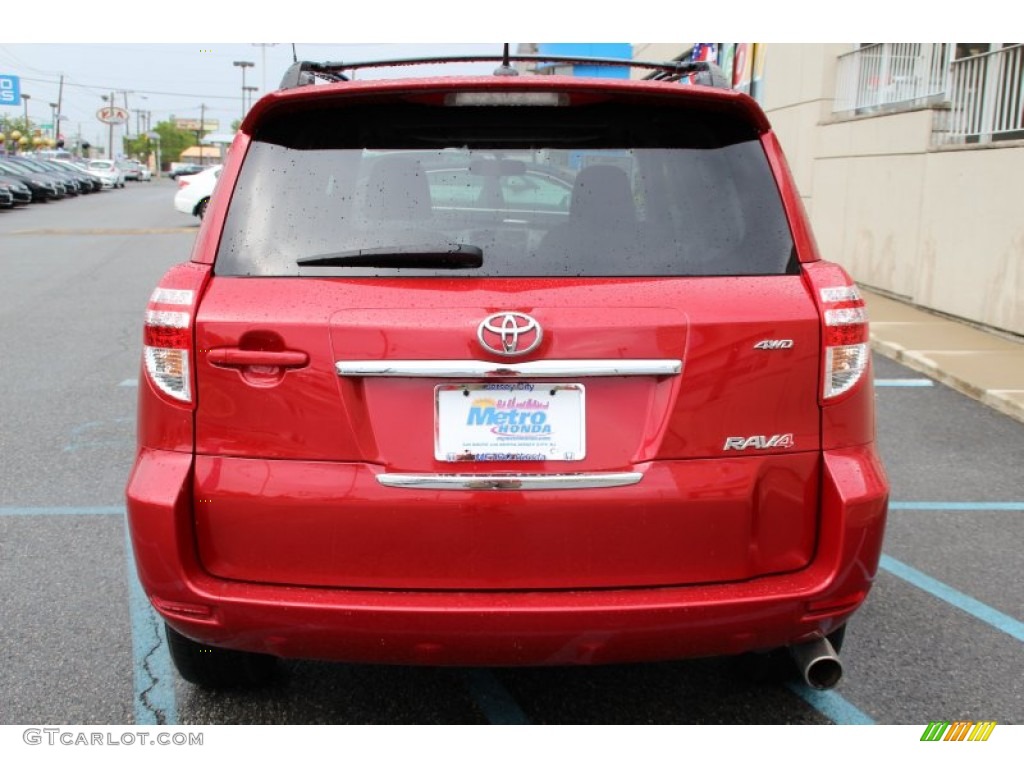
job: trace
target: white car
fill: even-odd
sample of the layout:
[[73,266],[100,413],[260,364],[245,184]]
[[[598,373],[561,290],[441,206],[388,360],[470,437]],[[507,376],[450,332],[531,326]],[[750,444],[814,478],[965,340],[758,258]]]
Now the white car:
[[133,163],[137,168],[140,175],[139,181],[152,181],[152,172],[147,165],[139,161],[133,161]]
[[98,159],[89,161],[86,171],[101,180],[104,189],[121,187],[125,187],[125,179],[123,173],[114,161]]
[[194,215],[202,219],[222,169],[223,165],[215,165],[199,173],[178,178],[179,189],[174,198],[175,209],[183,213]]

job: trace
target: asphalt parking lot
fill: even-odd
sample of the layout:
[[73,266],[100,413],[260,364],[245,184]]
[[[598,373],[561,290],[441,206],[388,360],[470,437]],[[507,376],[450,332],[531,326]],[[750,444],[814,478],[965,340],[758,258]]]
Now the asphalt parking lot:
[[1024,425],[887,359],[876,359],[879,444],[892,482],[892,503],[882,570],[866,606],[852,620],[843,653],[847,673],[838,689],[820,694],[800,685],[757,680],[733,658],[593,668],[462,670],[287,662],[277,684],[256,692],[213,694],[198,690],[174,676],[153,614],[134,580],[123,525],[123,487],[133,458],[135,406],[142,314],[150,291],[165,268],[189,256],[196,221],[171,209],[172,183],[156,182],[55,204],[0,212],[0,351],[4,404],[0,438],[0,579],[5,586],[0,599],[0,723],[110,724],[303,723],[531,723],[925,724],[937,719],[1024,724],[1024,606],[1020,587],[1024,564]]

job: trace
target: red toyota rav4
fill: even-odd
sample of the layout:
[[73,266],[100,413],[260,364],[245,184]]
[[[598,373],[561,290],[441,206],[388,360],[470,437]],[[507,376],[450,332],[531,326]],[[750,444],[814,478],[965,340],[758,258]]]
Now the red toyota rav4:
[[710,77],[707,65],[666,64],[645,80],[496,76],[354,81],[340,73],[356,66],[299,64],[245,117],[188,261],[169,270],[151,296],[145,320],[136,461],[126,490],[129,522],[141,583],[166,624],[172,657],[184,678],[209,687],[260,681],[276,656],[432,666],[597,664],[791,649],[812,686],[833,686],[842,672],[834,647],[873,583],[881,547],[889,488],[876,449],[866,314],[857,289],[842,268],[821,260],[777,139],[758,104],[743,93],[677,80]]

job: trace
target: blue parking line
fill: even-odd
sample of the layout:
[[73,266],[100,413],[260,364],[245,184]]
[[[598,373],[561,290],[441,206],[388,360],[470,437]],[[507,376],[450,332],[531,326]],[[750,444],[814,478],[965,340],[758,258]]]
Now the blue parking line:
[[940,511],[1024,511],[1024,502],[934,502],[923,501],[919,502],[889,502],[889,510],[917,510]]
[[470,692],[491,725],[529,725],[530,721],[510,693],[490,670],[477,668],[463,670],[462,675]]
[[26,517],[35,516],[104,515],[115,515],[124,514],[124,507],[110,506],[112,507],[0,507],[0,517],[7,516],[22,516]]
[[834,723],[840,725],[872,725],[876,722],[865,713],[833,690],[821,691],[813,689],[802,682],[787,682],[788,689],[801,698]]
[[163,623],[151,606],[137,577],[135,563],[126,520],[125,527],[126,574],[129,587],[129,603],[132,632],[134,695],[134,719],[136,724],[157,725],[177,725],[177,716],[173,669],[163,630]]
[[[151,607],[137,578],[135,565],[127,527],[125,523],[126,574],[128,585],[133,657],[134,701],[134,719],[136,724],[157,725],[177,725],[177,718],[173,671],[162,628],[162,622]],[[100,506],[96,507],[0,507],[0,517],[65,516],[125,515],[124,506]]]
[[996,629],[1005,632],[1019,641],[1024,641],[1024,623],[985,604],[911,567],[887,555],[882,555],[880,563],[881,568],[894,575],[971,615]]
[[877,387],[907,387],[912,388],[929,387],[933,387],[935,382],[933,380],[924,378],[914,378],[912,379],[875,379],[873,384]]

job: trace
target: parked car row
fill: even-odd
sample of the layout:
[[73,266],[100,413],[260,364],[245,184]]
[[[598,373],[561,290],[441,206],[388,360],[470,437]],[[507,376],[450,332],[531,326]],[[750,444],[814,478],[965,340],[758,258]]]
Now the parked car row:
[[94,178],[78,168],[59,161],[10,156],[0,158],[0,186],[11,192],[13,205],[52,200],[94,191],[100,188]]
[[0,208],[9,208],[34,202],[43,202],[100,191],[104,189],[123,188],[127,178],[150,181],[153,176],[147,167],[135,161],[93,160],[81,163],[68,160],[25,155],[7,156],[0,156]]

